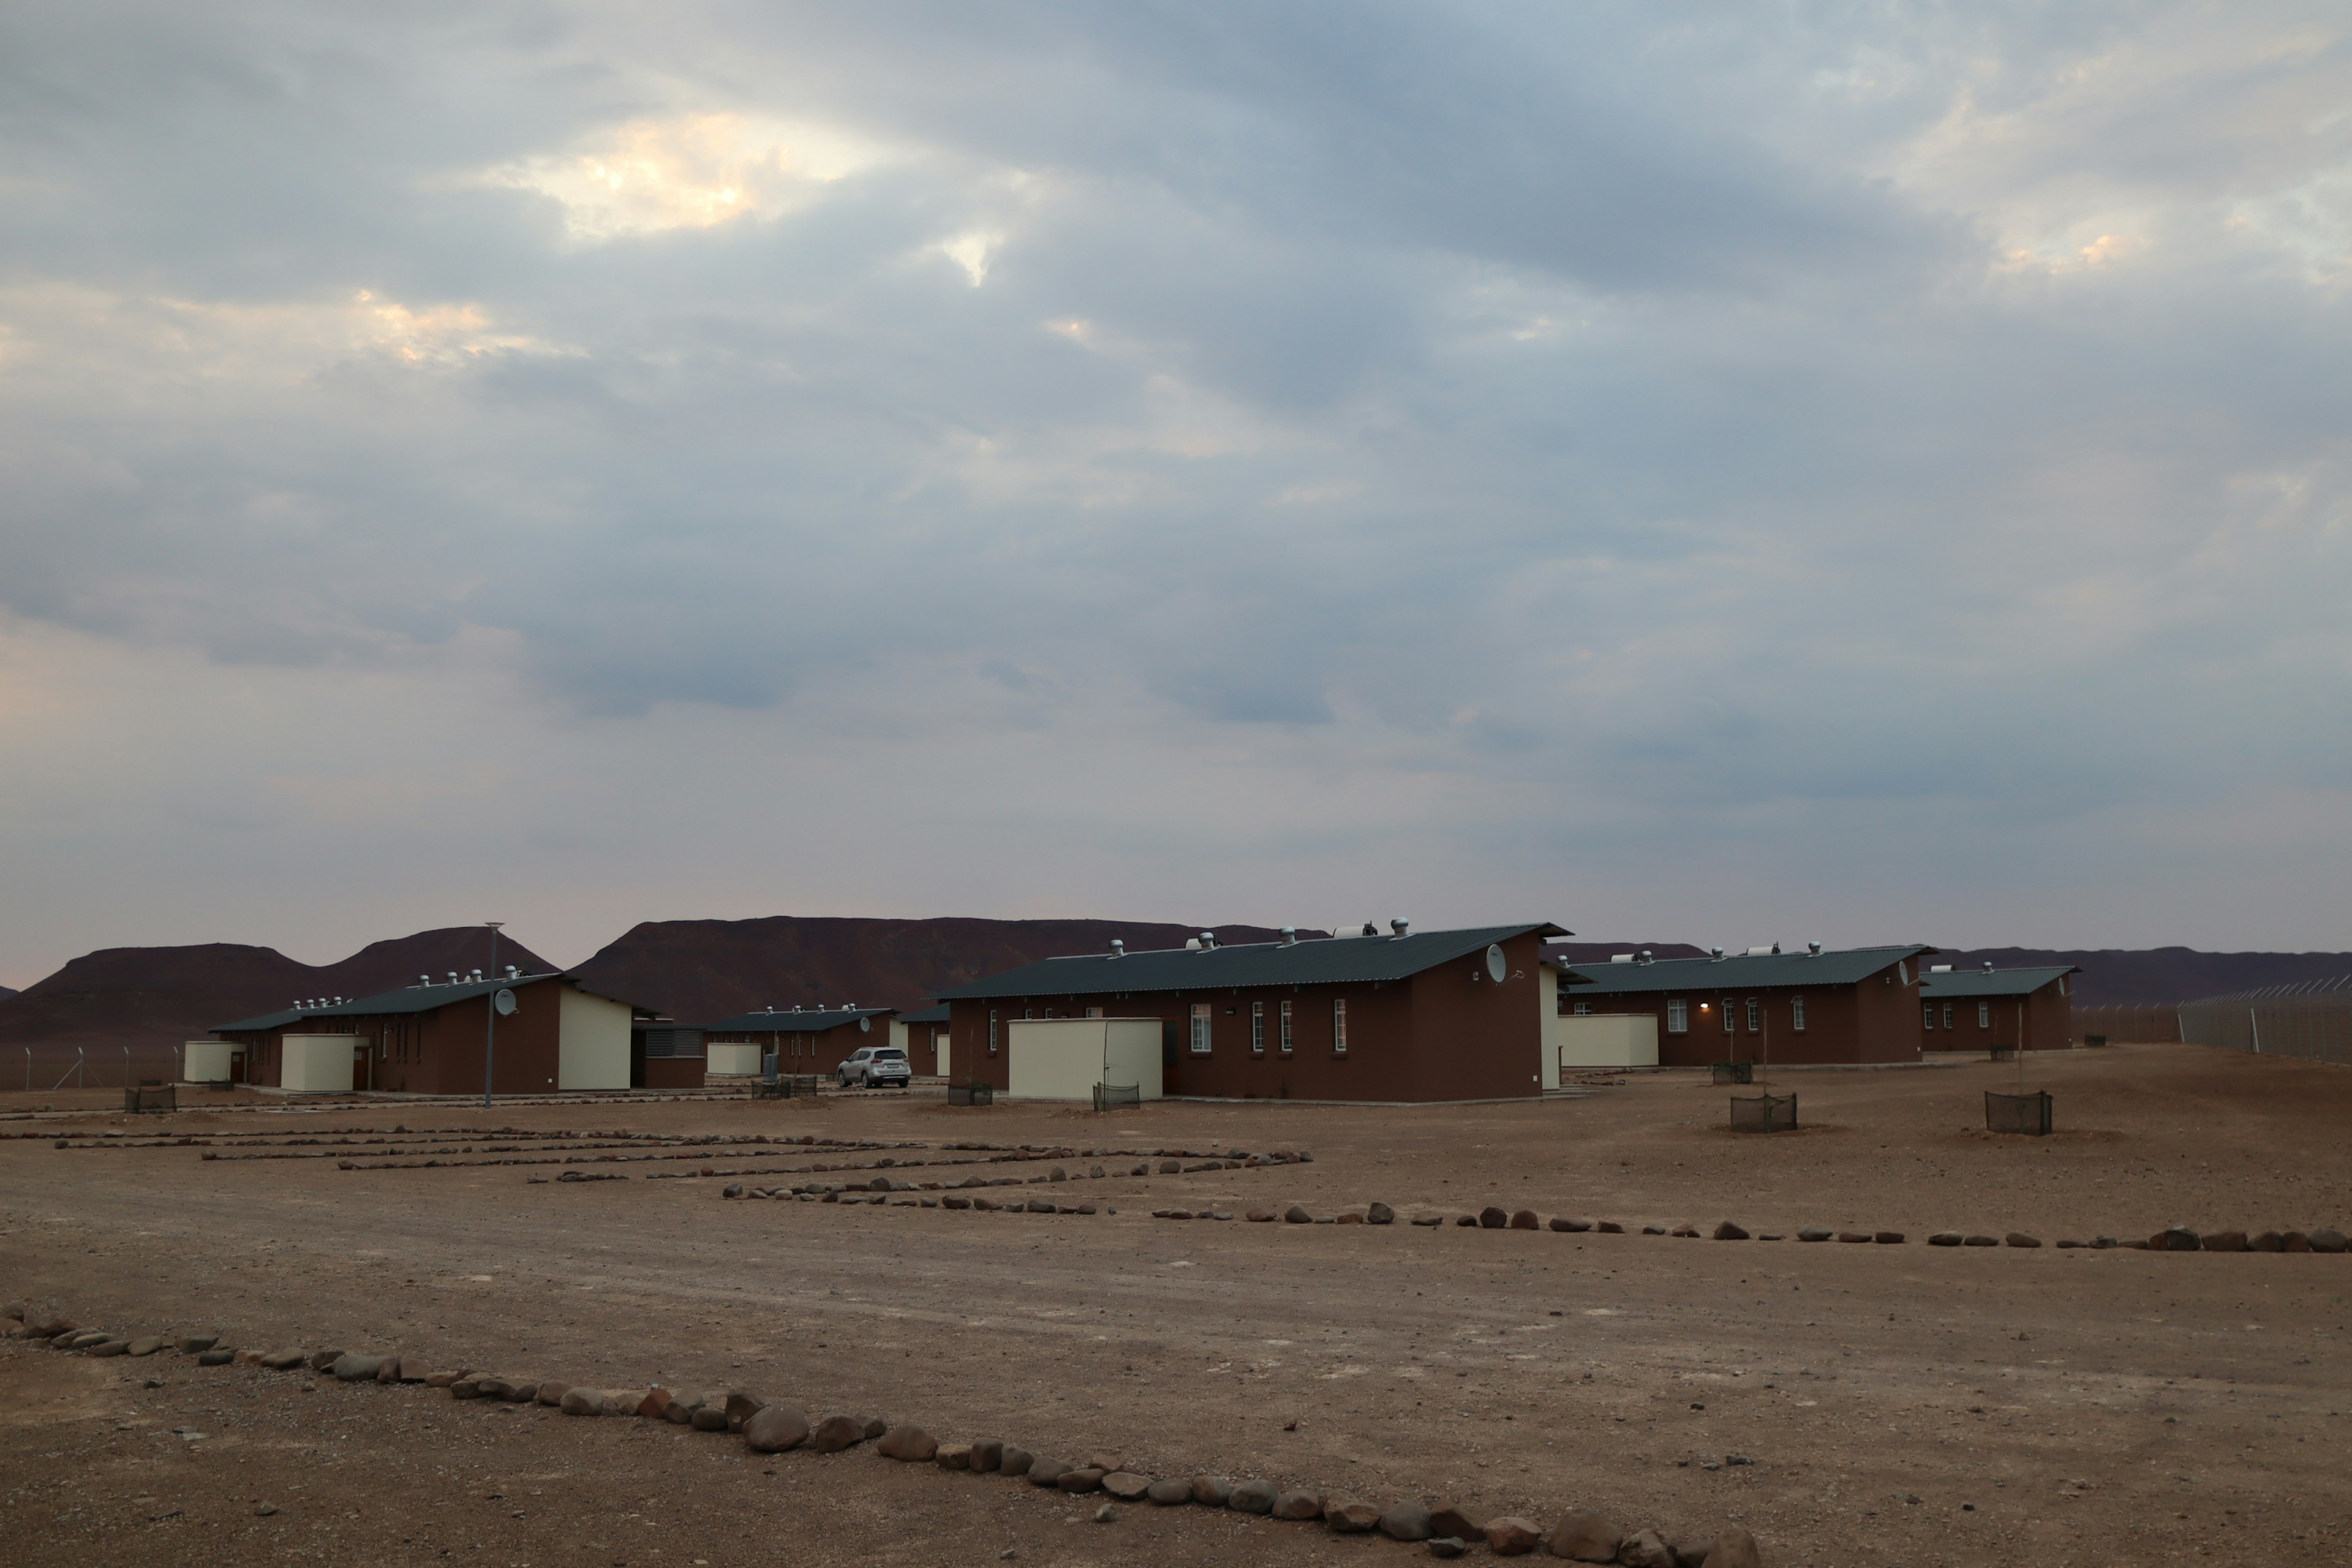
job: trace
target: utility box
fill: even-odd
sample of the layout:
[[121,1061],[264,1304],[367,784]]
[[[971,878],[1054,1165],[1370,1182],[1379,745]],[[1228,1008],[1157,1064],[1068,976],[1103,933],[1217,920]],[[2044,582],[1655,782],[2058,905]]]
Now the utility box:
[[354,1056],[362,1042],[357,1035],[288,1035],[281,1036],[281,1068],[278,1086],[287,1092],[350,1093],[353,1089]]
[[1657,1019],[1652,1015],[1572,1015],[1559,1016],[1559,1065],[1562,1069],[1652,1068],[1658,1066]]
[[183,1046],[183,1081],[193,1083],[226,1083],[231,1081],[233,1075],[233,1053],[238,1048],[226,1040],[188,1040]]
[[1134,1088],[1140,1100],[1158,1100],[1162,1094],[1161,1021],[1157,1018],[1073,1018],[1011,1021],[1008,1027],[1009,1098],[1090,1101],[1097,1083]]

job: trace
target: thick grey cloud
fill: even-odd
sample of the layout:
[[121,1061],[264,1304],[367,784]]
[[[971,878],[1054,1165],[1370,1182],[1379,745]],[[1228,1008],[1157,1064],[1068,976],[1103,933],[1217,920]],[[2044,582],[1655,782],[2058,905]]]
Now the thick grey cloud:
[[1406,899],[1428,920],[1521,908],[1585,928],[1715,932],[1796,914],[1855,938],[2341,944],[2339,816],[2352,772],[2346,355],[2352,250],[2347,27],[2326,8],[1906,11],[1893,8],[951,6],[410,7],[373,15],[257,5],[16,6],[0,23],[0,721],[23,755],[0,851],[53,918],[0,933],[0,979],[18,984],[79,944],[230,925],[271,941],[323,856],[387,900],[327,918],[360,937],[465,885],[584,944],[648,910],[1066,909],[1328,922],[1344,901]]

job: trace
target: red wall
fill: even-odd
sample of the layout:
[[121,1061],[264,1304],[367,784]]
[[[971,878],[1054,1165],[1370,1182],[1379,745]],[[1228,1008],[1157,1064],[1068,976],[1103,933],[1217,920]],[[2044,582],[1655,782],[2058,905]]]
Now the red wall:
[[770,1034],[757,1031],[706,1034],[706,1042],[758,1044],[763,1053],[772,1048],[779,1052],[779,1071],[787,1074],[833,1073],[845,1058],[863,1046],[889,1044],[887,1017],[877,1016],[870,1030],[861,1031],[854,1020],[827,1030]]
[[[1562,987],[1562,1006],[1587,1004],[1594,1015],[1649,1015],[1657,1019],[1661,1065],[1685,1067],[1761,1059],[1790,1066],[1861,1064],[1916,1061],[1919,1057],[1918,984],[1916,966],[1909,984],[1901,983],[1895,965],[1855,984],[1763,987],[1700,988],[1706,977],[1695,972],[1689,992],[1609,996],[1580,995],[1580,987]],[[1688,1002],[1688,1031],[1680,1035],[1667,1033],[1667,1002],[1675,995]],[[1793,1001],[1801,994],[1806,1005],[1806,1028],[1800,1034],[1793,1026]],[[1761,1004],[1761,1028],[1749,1029],[1746,1005],[1751,996]],[[1719,1020],[1728,997],[1736,1028],[1727,1035]]]
[[[2024,1048],[2031,1050],[2066,1049],[2074,1043],[2074,1030],[2071,996],[2061,994],[2058,982],[2054,980],[2024,997],[1951,998],[1953,1026],[1948,1032],[1941,1025],[1945,1003],[1922,998],[1919,1006],[1935,1008],[1935,1026],[1922,1028],[1922,1047],[1927,1051],[1967,1051],[2017,1047],[2021,1032],[2020,1005],[2022,1000]],[[1979,1026],[1979,1002],[1990,1003],[1990,1025]],[[1925,1013],[1916,1014],[1924,1026]]]

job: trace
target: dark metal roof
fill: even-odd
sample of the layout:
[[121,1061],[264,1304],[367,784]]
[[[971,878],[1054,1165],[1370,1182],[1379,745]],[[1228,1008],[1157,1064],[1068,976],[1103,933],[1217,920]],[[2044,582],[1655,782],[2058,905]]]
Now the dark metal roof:
[[588,990],[567,973],[557,973],[412,986],[320,1007],[282,1010],[213,1027],[212,1034],[266,1032],[299,1024],[426,1013],[457,1003],[480,999],[503,988],[517,988],[550,980],[570,980],[578,989]]
[[746,1033],[767,1034],[821,1032],[868,1018],[895,1015],[896,1009],[882,1007],[799,1011],[769,1009],[747,1013],[701,1026],[706,1033]]
[[1923,976],[1922,994],[1924,998],[1944,999],[2023,995],[2034,992],[2064,975],[2081,972],[2078,965],[2018,967],[2005,970],[1958,970],[1948,973],[1930,973]]
[[1141,952],[1122,955],[1089,954],[1048,959],[942,991],[948,1000],[1018,996],[1071,996],[1222,989],[1293,984],[1364,984],[1400,980],[1530,931],[1548,937],[1572,934],[1549,922],[1390,935]]
[[1902,961],[1935,952],[1934,947],[1916,944],[1807,952],[1659,960],[1649,963],[1572,964],[1562,967],[1591,983],[1591,990],[1579,996],[1677,992],[1700,993],[1717,990],[1854,984]]
[[950,1021],[950,1008],[942,1003],[916,1012],[901,1013],[898,1021],[904,1024],[943,1024]]

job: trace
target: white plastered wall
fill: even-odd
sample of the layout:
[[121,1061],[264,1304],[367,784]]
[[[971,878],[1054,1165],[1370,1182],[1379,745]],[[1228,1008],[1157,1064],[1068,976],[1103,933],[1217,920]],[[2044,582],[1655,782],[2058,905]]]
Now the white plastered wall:
[[1559,1063],[1564,1068],[1655,1067],[1658,1063],[1657,1019],[1651,1015],[1596,1016],[1560,1017]]
[[1539,1053],[1541,1059],[1541,1088],[1546,1090],[1557,1089],[1560,1084],[1560,1052],[1561,1037],[1558,1002],[1558,972],[1548,964],[1538,964],[1538,1003],[1540,1013]]
[[352,1092],[353,1086],[354,1053],[361,1042],[357,1035],[289,1035],[281,1036],[279,1088],[290,1092]]
[[[761,1072],[763,1057],[767,1048],[763,1043],[707,1042],[705,1046],[706,1076],[755,1076]],[[789,1070],[788,1063],[779,1070]]]
[[232,1076],[231,1055],[237,1047],[226,1041],[212,1040],[190,1040],[183,1043],[183,1081],[194,1083],[225,1082]]
[[631,1010],[626,1005],[584,992],[559,980],[558,1079],[555,1086],[559,1090],[625,1089],[630,1087],[629,1060]]
[[1143,1100],[1157,1100],[1162,1093],[1160,1045],[1162,1027],[1158,1019],[1080,1018],[1045,1020],[1013,1020],[1008,1023],[1009,1098],[1091,1101],[1096,1083],[1136,1084]]

